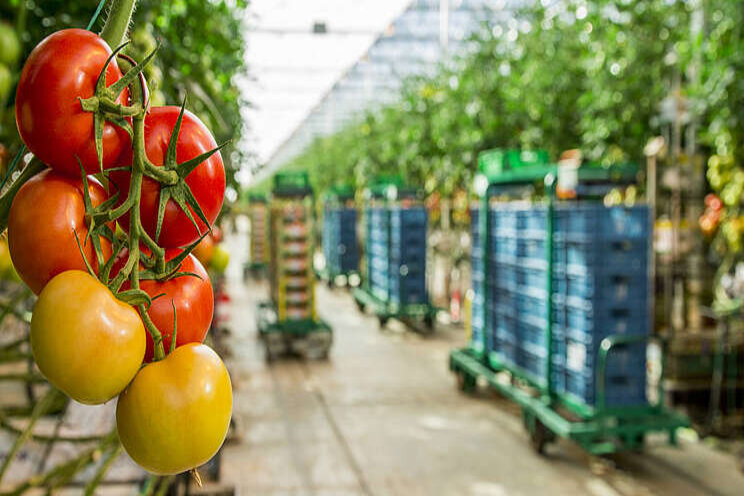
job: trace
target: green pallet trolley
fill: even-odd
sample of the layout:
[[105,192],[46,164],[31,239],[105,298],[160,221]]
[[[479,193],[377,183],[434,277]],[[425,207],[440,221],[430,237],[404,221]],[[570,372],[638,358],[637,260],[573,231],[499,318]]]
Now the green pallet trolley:
[[317,316],[315,294],[315,280],[312,267],[314,249],[313,234],[313,197],[307,173],[301,172],[278,173],[274,178],[272,193],[269,203],[269,240],[270,252],[268,270],[271,299],[260,303],[257,314],[259,335],[265,343],[267,360],[282,354],[293,353],[309,358],[327,358],[333,340],[331,327]]
[[[362,263],[362,282],[361,286],[353,290],[353,296],[358,307],[362,311],[369,309],[378,317],[381,327],[385,326],[390,319],[394,318],[400,320],[416,330],[431,332],[434,327],[434,322],[438,309],[428,301],[417,303],[397,303],[388,298],[375,293],[370,282],[372,277],[370,263],[370,243],[372,227],[368,217],[372,208],[382,209],[388,217],[387,249],[390,250],[391,237],[389,220],[391,206],[421,204],[420,193],[417,189],[404,186],[400,177],[394,175],[388,177],[379,177],[364,193],[365,237],[364,244],[365,248]],[[416,326],[417,321],[422,321],[425,327]],[[400,300],[405,300],[405,293]]]
[[[546,444],[560,437],[572,440],[591,454],[600,455],[642,448],[645,434],[652,432],[667,433],[670,444],[676,443],[676,429],[690,425],[685,416],[670,410],[663,405],[664,393],[659,379],[658,403],[635,406],[608,406],[605,401],[607,358],[613,348],[656,339],[663,346],[663,342],[651,336],[611,335],[601,341],[597,354],[596,369],[595,400],[593,405],[577,401],[571,395],[556,391],[551,378],[552,357],[551,298],[548,296],[545,334],[548,351],[544,377],[539,380],[521,373],[520,368],[500,361],[498,355],[489,351],[486,339],[488,325],[480,337],[481,342],[471,343],[465,348],[453,350],[449,358],[449,369],[456,374],[458,387],[464,391],[471,391],[478,385],[486,385],[521,406],[525,426],[535,451],[542,453]],[[547,200],[547,234],[546,238],[547,286],[550,295],[553,276],[552,246],[553,232],[552,213],[554,208],[558,166],[547,162],[547,154],[493,150],[481,154],[475,188],[480,198],[479,220],[481,250],[485,257],[492,249],[487,218],[490,197],[494,195],[528,195],[541,188]],[[573,171],[575,183],[588,192],[599,193],[617,185],[635,183],[638,166],[625,164],[607,168],[582,166]],[[489,270],[486,262],[483,270],[487,279]],[[484,284],[483,291],[488,297],[489,286]]]

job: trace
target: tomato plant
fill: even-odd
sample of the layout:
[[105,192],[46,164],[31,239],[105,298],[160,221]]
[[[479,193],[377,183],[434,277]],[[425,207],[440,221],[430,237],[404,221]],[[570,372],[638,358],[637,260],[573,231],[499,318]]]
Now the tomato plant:
[[[39,294],[50,279],[62,272],[75,269],[87,270],[82,252],[93,267],[98,267],[92,239],[88,238],[89,231],[85,219],[86,213],[82,181],[47,169],[24,184],[15,197],[11,207],[8,228],[8,236],[10,252],[15,267],[22,279],[34,293]],[[93,206],[99,206],[106,198],[105,190],[94,178],[88,178],[88,189]],[[109,258],[112,253],[111,243],[104,237],[99,235],[103,258]]]
[[142,362],[145,350],[145,330],[138,314],[131,306],[118,300],[107,287],[86,272],[71,270],[62,273],[51,280],[41,293],[35,305],[31,323],[31,345],[34,358],[40,370],[51,383],[77,401],[86,404],[100,404],[113,398],[123,390],[136,374]]
[[[162,334],[165,349],[170,349],[175,320],[177,324],[176,348],[189,343],[201,343],[209,330],[213,316],[214,306],[213,288],[206,270],[193,254],[188,254],[181,263],[179,269],[180,275],[160,281],[156,279],[140,281],[140,288],[154,299],[148,310],[149,317]],[[148,336],[145,357],[146,363],[152,360],[154,351],[152,338]],[[178,249],[168,249],[165,255],[166,261],[170,261],[183,252]],[[114,272],[120,267],[129,252],[125,251],[119,256],[118,268],[115,264]],[[121,287],[125,290],[131,288],[128,282]]]
[[[80,29],[66,29],[49,35],[33,49],[22,71],[17,91],[15,117],[21,137],[33,156],[29,162],[22,149],[12,163],[21,169],[0,195],[0,224],[8,222],[8,246],[0,238],[0,274],[7,275],[15,264],[24,282],[39,296],[31,320],[30,344],[37,366],[52,385],[80,403],[99,404],[121,394],[117,414],[121,441],[140,466],[157,473],[174,473],[196,467],[209,459],[220,448],[228,428],[232,405],[231,383],[226,368],[214,351],[201,344],[211,324],[214,306],[212,286],[207,272],[191,251],[209,231],[222,206],[225,190],[225,171],[219,148],[207,127],[184,106],[149,108],[149,90],[143,75],[160,44],[138,61],[120,52],[136,0],[110,0],[108,18],[100,36]],[[100,443],[118,456],[119,437],[113,431]],[[58,474],[69,479],[82,465],[72,464]],[[98,475],[85,493],[92,494]],[[96,173],[107,189],[88,173]]]
[[[208,228],[207,224],[213,223],[221,209],[225,190],[225,172],[221,155],[217,152],[199,163],[185,176],[185,181],[204,214],[203,220],[191,206],[186,206],[185,202],[179,205],[178,194],[175,190],[164,207],[161,231],[157,231],[157,224],[161,194],[170,192],[156,181],[146,177],[143,182],[140,206],[142,213],[142,223],[147,233],[164,247],[179,247],[187,245],[198,239]],[[182,163],[196,158],[216,148],[217,144],[209,131],[199,119],[190,112],[186,111],[177,138],[174,161],[167,164],[167,151],[170,138],[175,129],[180,111],[177,106],[154,107],[145,118],[145,148],[148,159],[155,165],[173,169],[177,166],[175,160]],[[130,174],[126,171],[116,171],[111,174],[112,182],[122,191],[127,191],[130,184]],[[126,156],[124,164],[128,164],[132,161],[131,154]]]
[[201,465],[209,460],[218,450],[226,436],[231,418],[232,396],[230,377],[224,364],[212,349],[202,344],[188,344],[176,349],[163,360],[146,365],[119,397],[116,414],[119,437],[126,451],[135,462],[150,472],[163,475],[179,473]]
[[[22,70],[16,94],[16,122],[22,139],[30,151],[43,162],[59,172],[78,177],[81,171],[78,159],[88,173],[94,173],[100,170],[94,135],[95,125],[93,113],[84,110],[80,100],[93,97],[99,76],[112,50],[100,36],[82,29],[66,29],[52,34],[43,40],[33,49]],[[104,168],[111,167],[129,143],[129,137],[124,129],[110,122],[104,122],[102,126],[102,164]],[[114,58],[105,71],[107,86],[115,83],[123,76]],[[120,104],[128,104],[128,90],[124,89],[115,101]]]

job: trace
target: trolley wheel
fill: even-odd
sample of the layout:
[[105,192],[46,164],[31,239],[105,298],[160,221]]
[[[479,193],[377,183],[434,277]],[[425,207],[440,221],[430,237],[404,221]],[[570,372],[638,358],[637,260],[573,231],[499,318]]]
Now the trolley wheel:
[[331,277],[329,277],[329,278],[326,282],[328,288],[332,290],[333,288],[334,290],[334,283]]
[[548,429],[533,412],[523,408],[522,412],[524,425],[529,435],[530,444],[537,454],[545,455],[545,446],[550,442],[555,441],[555,433]]
[[467,393],[471,392],[474,390],[476,383],[476,379],[468,374],[461,370],[459,370],[455,373],[456,377],[456,382],[458,390]]
[[424,318],[424,324],[427,330],[429,331],[433,331],[434,327],[434,316],[430,314],[427,314]]
[[633,437],[632,442],[632,446],[634,451],[639,452],[643,452],[645,448],[645,436],[642,432]]
[[389,317],[385,316],[378,316],[378,319],[380,328],[384,328],[386,325],[389,319]]
[[366,307],[364,304],[357,300],[355,300],[356,305],[359,311],[363,313],[365,312]]

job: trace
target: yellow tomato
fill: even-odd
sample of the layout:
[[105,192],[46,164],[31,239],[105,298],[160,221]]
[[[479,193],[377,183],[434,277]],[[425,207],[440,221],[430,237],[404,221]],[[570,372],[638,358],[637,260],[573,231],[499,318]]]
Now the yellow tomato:
[[30,338],[33,355],[40,370],[51,383],[76,401],[86,404],[100,404],[112,399],[122,391],[137,373],[144,357],[146,342],[145,330],[139,315],[133,307],[118,300],[105,285],[87,273],[80,271],[65,271],[52,279],[43,289],[35,305],[32,318]]
[[226,436],[232,412],[232,392],[230,379],[226,367],[218,355],[206,345],[191,343],[177,348],[163,360],[151,363],[142,368],[133,381],[119,397],[116,416],[119,438],[130,457],[145,470],[158,475],[177,474],[204,464],[219,450]]

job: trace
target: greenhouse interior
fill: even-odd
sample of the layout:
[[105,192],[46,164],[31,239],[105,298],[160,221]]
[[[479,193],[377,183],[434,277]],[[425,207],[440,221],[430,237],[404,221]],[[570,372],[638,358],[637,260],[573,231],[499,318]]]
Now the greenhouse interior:
[[461,496],[587,495],[591,496],[744,495],[744,0],[1,0],[0,5],[0,495]]

